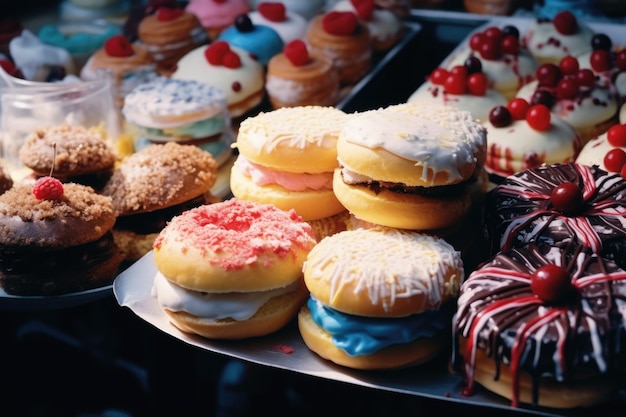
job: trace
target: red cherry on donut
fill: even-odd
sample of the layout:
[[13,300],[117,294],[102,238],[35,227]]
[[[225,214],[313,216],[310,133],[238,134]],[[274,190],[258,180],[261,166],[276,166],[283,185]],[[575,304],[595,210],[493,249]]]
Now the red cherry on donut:
[[509,126],[512,120],[512,116],[507,107],[499,105],[492,108],[489,114],[489,120],[491,124],[495,127],[499,128]]
[[572,56],[567,56],[562,58],[559,64],[559,68],[562,74],[569,75],[574,75],[578,72],[579,68],[579,64],[578,59]]
[[535,270],[531,277],[531,289],[534,294],[543,301],[547,303],[553,303],[561,301],[568,297],[571,293],[572,287],[571,279],[570,275],[565,268],[552,264],[546,264]]
[[519,54],[520,48],[520,43],[519,38],[513,35],[507,35],[502,39],[501,44],[501,49],[502,53],[508,54],[515,55]]
[[514,98],[506,105],[514,121],[515,120],[523,120],[526,118],[526,114],[530,106],[526,100],[522,98]]
[[431,74],[429,78],[432,83],[436,85],[444,85],[445,81],[449,74],[448,70],[444,68],[440,67],[437,67]]
[[104,45],[105,52],[110,56],[115,57],[129,57],[134,55],[134,51],[129,40],[125,36],[120,34],[121,35],[115,35],[107,39]]
[[279,2],[261,2],[257,7],[258,12],[264,17],[268,20],[274,22],[282,22],[286,20],[286,8],[284,4]]
[[348,36],[354,34],[358,26],[358,18],[355,13],[348,11],[331,11],[324,15],[322,22],[322,26],[327,33],[340,36]]
[[596,79],[594,74],[592,70],[588,69],[580,69],[576,74],[576,78],[580,87],[590,88],[594,87],[596,83]]
[[556,14],[553,19],[553,23],[555,28],[560,34],[567,35],[572,35],[578,31],[578,24],[577,19],[573,13],[567,10],[566,11],[562,11]]
[[616,124],[611,127],[607,132],[607,139],[610,144],[617,147],[626,147],[626,124]]
[[293,65],[298,67],[306,65],[310,62],[310,56],[309,56],[306,44],[301,40],[297,39],[290,42],[285,45],[284,49],[284,53],[287,58]]
[[598,72],[602,72],[607,71],[611,69],[611,63],[610,52],[605,50],[595,50],[591,53],[590,60],[590,64],[592,69]]
[[487,60],[495,60],[499,59],[502,53],[500,40],[492,38],[487,37],[483,43],[480,47],[479,52],[482,57]]
[[553,208],[558,211],[568,214],[574,213],[580,209],[584,202],[582,192],[578,186],[570,182],[563,182],[555,187],[552,191],[550,199]]
[[474,51],[479,51],[481,46],[485,41],[487,38],[485,34],[481,32],[472,35],[469,40],[469,44],[470,48]]
[[449,73],[445,81],[443,86],[446,93],[450,94],[454,94],[458,95],[465,94],[466,90],[466,78],[462,74],[458,73]]
[[528,109],[526,116],[526,120],[530,127],[538,131],[545,131],[549,129],[551,124],[551,115],[550,111],[548,107],[542,104],[535,104]]
[[489,83],[487,77],[484,73],[472,73],[467,78],[467,89],[470,94],[477,96],[483,96],[487,93]]
[[560,80],[556,88],[557,97],[564,99],[573,99],[578,95],[579,91],[579,87],[577,79],[573,77],[568,77]]
[[604,165],[609,172],[621,172],[622,168],[626,163],[626,152],[620,148],[614,148],[607,152],[604,157],[603,161]]
[[555,64],[549,63],[539,65],[536,71],[536,75],[539,86],[554,87],[558,84],[558,82],[561,78],[561,72],[559,67]]

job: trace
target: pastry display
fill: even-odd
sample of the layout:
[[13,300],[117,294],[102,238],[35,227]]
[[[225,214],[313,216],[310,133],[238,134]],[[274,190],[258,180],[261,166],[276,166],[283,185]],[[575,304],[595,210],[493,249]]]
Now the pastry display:
[[229,114],[236,125],[243,118],[260,105],[265,96],[265,71],[263,65],[246,51],[238,47],[232,46],[227,41],[215,41],[206,46],[199,47],[188,53],[180,59],[172,76],[175,79],[199,81],[222,89],[226,95]]
[[338,103],[341,97],[341,86],[337,69],[326,57],[318,53],[310,53],[306,43],[302,40],[294,40],[285,45],[283,51],[270,59],[267,67],[265,89],[272,108],[304,106],[333,106]]
[[581,140],[574,128],[559,117],[542,104],[531,105],[523,99],[514,99],[505,106],[496,106],[491,109],[489,119],[485,123],[488,134],[488,150],[485,166],[493,182],[498,183],[508,176],[526,169],[539,167],[546,164],[567,163],[574,162],[579,153],[582,146]]
[[114,238],[124,255],[124,259],[130,262],[135,261],[151,250],[154,240],[169,220],[187,209],[214,202],[215,198],[210,194],[217,177],[217,165],[211,154],[195,146],[179,144],[175,142],[168,142],[164,144],[155,144],[147,146],[127,157],[118,165],[101,193],[111,198],[118,216],[113,229]]
[[270,27],[276,31],[285,45],[294,40],[299,40],[304,38],[308,25],[308,20],[294,11],[288,10],[283,3],[276,1],[265,1],[258,4],[255,10],[250,11],[248,15],[251,21],[255,25],[262,25]]
[[308,45],[310,53],[319,53],[327,57],[338,70],[341,84],[345,86],[353,85],[362,79],[372,66],[372,56],[373,50],[371,44],[369,31],[366,25],[352,11],[331,11],[321,15],[314,17],[310,22],[304,39]]
[[73,183],[63,183],[53,177],[44,177],[33,184],[16,184],[0,196],[0,285],[7,294],[23,296],[52,296],[78,292],[110,285],[118,272],[122,257],[111,235],[111,231],[116,219],[116,213],[110,197],[99,195],[90,187]]
[[237,17],[250,11],[250,6],[247,0],[190,0],[185,7],[187,11],[197,16],[208,35],[210,41],[214,41],[224,29],[234,24]]
[[170,75],[179,59],[188,52],[202,45],[209,43],[209,38],[197,16],[182,8],[162,7],[157,8],[155,13],[147,15],[139,22],[137,36],[154,60],[158,72],[163,75]]
[[486,135],[484,127],[467,112],[444,106],[436,108],[422,106],[422,112],[385,109],[373,110],[354,115],[347,121],[338,138],[337,151],[340,168],[335,170],[333,188],[338,200],[357,218],[384,226],[413,230],[430,230],[446,228],[459,223],[471,210],[471,196],[468,184],[479,170],[481,160],[485,159]]
[[428,362],[441,353],[447,342],[446,336],[449,330],[450,312],[446,306],[456,295],[464,275],[464,268],[459,253],[442,239],[413,232],[379,227],[340,232],[320,241],[307,256],[303,269],[305,283],[311,295],[298,316],[298,328],[307,347],[323,358],[345,367],[365,370],[401,368]]
[[233,155],[230,146],[234,139],[225,93],[219,87],[192,80],[183,80],[164,77],[158,77],[151,81],[138,85],[126,96],[122,110],[125,120],[134,127],[134,151],[154,143],[165,143],[170,141],[197,146],[210,153],[219,167]]
[[330,217],[345,211],[344,207],[338,200],[333,191],[333,171],[338,167],[337,156],[337,142],[339,134],[351,116],[333,107],[311,106],[302,107],[287,107],[260,113],[243,121],[240,125],[235,144],[239,154],[231,172],[230,181],[231,191],[236,198],[274,205],[284,210],[294,209],[305,221],[313,221]]
[[622,352],[620,347],[623,342],[626,317],[622,307],[624,291],[626,287],[626,271],[614,262],[604,258],[590,248],[570,243],[556,246],[530,243],[526,246],[504,250],[469,275],[461,287],[454,323],[458,343],[455,353],[456,365],[466,379],[464,391],[469,396],[478,384],[495,393],[510,400],[511,407],[528,404],[558,409],[572,409],[585,407],[605,401],[614,396],[623,374]]
[[246,13],[237,17],[234,24],[224,29],[216,39],[226,41],[229,45],[240,48],[248,52],[253,56],[265,67],[271,58],[282,51],[284,43],[278,32],[271,27],[261,24],[254,24]]
[[63,182],[73,182],[90,186],[96,190],[100,190],[109,179],[113,171],[117,158],[115,151],[99,129],[70,125],[66,123],[58,126],[50,126],[36,130],[26,137],[19,151],[19,158],[22,163],[33,172],[35,178],[47,176],[52,176]]
[[243,339],[267,335],[282,328],[293,319],[309,294],[302,279],[302,267],[306,257],[316,243],[311,227],[293,211],[284,211],[272,205],[232,199],[189,210],[173,218],[162,231],[154,243],[154,261],[158,270],[154,286],[159,305],[174,325],[183,331],[213,339]]

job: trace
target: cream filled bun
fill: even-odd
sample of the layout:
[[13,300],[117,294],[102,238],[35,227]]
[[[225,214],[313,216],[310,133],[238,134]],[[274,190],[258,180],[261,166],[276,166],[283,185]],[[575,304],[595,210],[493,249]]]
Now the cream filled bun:
[[464,267],[459,253],[451,245],[441,238],[420,233],[378,226],[373,228],[344,231],[321,240],[310,252],[303,266],[305,284],[310,292],[310,297],[298,314],[298,327],[305,343],[316,354],[339,365],[357,369],[392,369],[424,363],[432,359],[443,350],[452,315],[449,301],[454,300],[464,276]]
[[266,335],[280,329],[293,319],[309,294],[302,279],[302,267],[307,255],[316,243],[312,227],[292,210],[286,212],[272,205],[234,199],[190,209],[173,218],[161,232],[154,243],[154,261],[158,271],[154,284],[154,292],[160,306],[174,325],[182,331],[213,339],[239,339]]
[[335,170],[333,188],[338,200],[353,214],[360,219],[384,226],[415,230],[433,230],[452,226],[465,217],[471,208],[470,185],[479,171],[486,152],[486,132],[484,127],[467,112],[447,106],[436,107],[405,104],[356,114],[346,123],[339,136],[337,145],[338,161],[342,168]]
[[313,106],[298,106],[281,108],[245,119],[240,125],[235,145],[240,153],[231,171],[230,184],[232,193],[236,198],[264,203],[273,204],[284,210],[294,209],[306,221],[322,219],[346,211],[333,192],[333,171],[338,168],[336,144],[339,133],[350,117],[341,110],[333,107]]

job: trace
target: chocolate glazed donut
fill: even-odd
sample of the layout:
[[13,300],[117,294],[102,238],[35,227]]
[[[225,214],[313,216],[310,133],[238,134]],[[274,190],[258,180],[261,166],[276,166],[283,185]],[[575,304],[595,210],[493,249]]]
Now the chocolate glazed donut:
[[[626,272],[612,261],[603,258],[589,248],[570,241],[558,246],[531,243],[524,247],[502,251],[470,275],[462,285],[458,303],[458,309],[453,321],[458,344],[454,346],[453,367],[465,375],[467,394],[471,394],[475,381],[510,399],[513,406],[521,402],[558,407],[571,407],[590,404],[576,404],[576,395],[584,396],[594,390],[594,397],[588,402],[595,403],[615,389],[615,375],[623,375],[626,363],[624,348],[626,341]],[[547,268],[557,269],[565,278],[559,291],[551,292],[549,288],[558,278],[552,276],[542,284],[537,284],[538,275]],[[500,392],[490,388],[501,380]],[[559,386],[558,391],[548,390],[550,384]],[[556,392],[562,398],[548,398]],[[568,390],[568,395],[563,395],[563,390]],[[526,389],[525,397],[520,393]]]

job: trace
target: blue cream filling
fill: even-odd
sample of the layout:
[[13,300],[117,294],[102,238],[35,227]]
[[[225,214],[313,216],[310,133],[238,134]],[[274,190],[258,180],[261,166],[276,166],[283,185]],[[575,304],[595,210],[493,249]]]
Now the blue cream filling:
[[438,334],[450,324],[450,318],[446,310],[428,310],[418,314],[400,318],[379,318],[363,317],[342,313],[324,305],[313,297],[309,297],[307,304],[314,322],[332,335],[333,344],[351,356],[355,356],[372,354],[386,347],[396,344],[403,344],[412,342],[421,338],[430,338]]
[[171,138],[177,138],[183,140],[209,137],[223,132],[227,127],[227,119],[220,115],[219,117],[214,117],[187,124],[180,126],[169,128],[153,128],[142,126],[138,126],[141,132],[147,137],[157,140],[171,140]]

